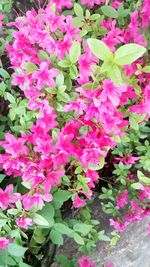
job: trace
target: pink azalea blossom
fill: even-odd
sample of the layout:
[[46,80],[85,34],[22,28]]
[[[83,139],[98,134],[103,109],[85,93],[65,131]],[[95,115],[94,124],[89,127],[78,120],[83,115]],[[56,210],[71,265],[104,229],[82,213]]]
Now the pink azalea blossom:
[[27,230],[28,228],[28,226],[32,226],[33,224],[33,220],[24,216],[20,217],[22,218],[16,218],[16,225],[17,223],[18,227],[23,228]]
[[109,262],[110,263],[106,263],[105,266],[106,267],[115,267],[115,265],[113,263]]
[[110,225],[114,227],[116,231],[117,229],[117,232],[123,232],[127,227],[130,223],[126,221],[126,222],[123,223],[123,222],[116,220],[116,221],[112,219],[109,219],[110,223]]
[[139,157],[129,156],[125,156],[121,158],[117,157],[115,157],[115,161],[120,162],[122,162],[126,165],[134,164],[135,162],[139,160]]
[[42,208],[44,205],[44,201],[48,202],[52,201],[52,195],[50,194],[46,194],[42,195],[38,189],[34,194],[34,195],[27,194],[23,195],[22,199],[24,208],[28,211],[29,209],[30,211],[30,208],[34,206],[37,210],[42,209]]
[[86,205],[86,202],[78,196],[78,195],[77,193],[73,202],[73,206],[76,208],[82,207]]
[[79,260],[78,258],[78,263],[80,267],[95,267],[95,265],[91,259],[86,256],[82,256]]
[[50,4],[53,3],[57,4],[56,5],[57,11],[60,12],[61,11],[63,7],[65,7],[69,9],[72,8],[72,4],[71,0],[52,0]]
[[6,210],[10,204],[11,205],[13,203],[14,203],[20,198],[20,194],[18,193],[14,193],[13,195],[13,185],[11,184],[7,186],[6,186],[5,190],[4,190],[0,188],[0,208],[1,206],[2,210]]
[[109,80],[105,80],[103,83],[103,88],[102,92],[100,96],[100,98],[102,102],[109,101],[115,106],[118,106],[120,102],[120,99],[119,99],[122,93],[122,92],[126,92],[127,91],[127,87],[124,85],[123,85],[119,87],[115,86],[113,82]]
[[38,71],[34,72],[32,76],[33,78],[33,79],[37,80],[37,87],[38,89],[42,89],[45,85],[52,87],[55,87],[55,82],[53,78],[55,78],[59,73],[60,72],[56,69],[50,69],[49,71],[48,66],[49,65],[45,62],[42,62],[40,65],[40,69]]
[[0,29],[2,27],[3,23],[3,21],[1,20],[3,20],[5,16],[2,14],[0,14]]
[[27,147],[25,146],[24,145],[25,141],[21,138],[16,138],[11,134],[7,133],[6,135],[5,133],[5,141],[0,141],[0,145],[9,153],[13,156],[11,157],[17,157],[21,154],[28,154],[29,151]]
[[8,238],[10,239],[8,239],[4,237],[0,237],[0,250],[5,250],[7,248],[8,244],[12,243],[12,239]]
[[119,209],[124,207],[128,202],[127,196],[128,194],[128,190],[124,190],[121,194],[116,197],[117,199],[117,204],[116,208]]

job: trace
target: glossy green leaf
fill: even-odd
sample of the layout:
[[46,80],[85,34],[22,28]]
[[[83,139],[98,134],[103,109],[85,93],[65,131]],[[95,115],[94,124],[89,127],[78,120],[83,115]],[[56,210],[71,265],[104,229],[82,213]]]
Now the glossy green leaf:
[[115,84],[119,86],[120,84],[121,86],[122,81],[121,72],[118,66],[117,65],[113,65],[111,69],[108,73],[108,75],[110,78]]
[[118,17],[118,13],[113,7],[106,5],[108,6],[104,5],[106,6],[102,6],[101,9],[104,15],[111,18],[117,18]]
[[20,66],[26,70],[26,75],[27,75],[31,74],[37,70],[38,70],[37,66],[31,62],[26,62],[24,63]]
[[43,50],[39,50],[38,55],[40,59],[45,60],[50,60],[50,58],[48,54],[44,51]]
[[75,3],[74,6],[74,11],[76,15],[80,18],[83,18],[83,10],[81,6],[77,3]]
[[50,236],[51,240],[53,243],[54,244],[59,245],[63,245],[63,237],[61,233],[60,232],[53,229],[52,231],[51,229]]
[[0,68],[0,77],[1,75],[4,79],[9,78],[10,78],[10,77],[9,73],[5,70],[6,69]]
[[8,101],[13,104],[14,103],[16,103],[16,101],[13,95],[7,92],[6,95]]
[[40,226],[49,226],[49,223],[45,218],[38,214],[35,214],[34,218],[33,219],[34,223]]
[[73,237],[76,243],[80,245],[84,245],[84,240],[79,234],[75,233],[74,232]]
[[145,48],[142,46],[137,44],[131,43],[132,44],[128,44],[124,45],[117,49],[116,53],[115,51],[115,56],[114,61],[119,65],[125,65],[130,64],[136,60],[140,57],[146,52],[146,48]]
[[137,175],[140,182],[147,186],[150,186],[150,178],[144,175],[141,171],[137,171]]
[[142,72],[149,73],[150,73],[150,65],[148,65],[142,68]]
[[90,225],[83,223],[78,223],[76,224],[75,224],[73,228],[74,230],[75,231],[80,233],[84,235],[87,235],[91,230],[93,226],[91,225]]
[[14,243],[10,244],[8,246],[8,252],[12,255],[16,257],[23,257],[25,252],[26,252],[27,248],[20,246]]
[[66,201],[71,197],[72,193],[66,190],[59,190],[55,192],[53,196],[54,200],[60,202],[65,202]]
[[72,231],[73,233],[72,229],[71,229],[66,225],[62,223],[55,223],[54,227],[56,231],[57,230],[59,233],[70,236],[71,234],[72,236]]
[[88,40],[87,38],[88,45],[93,54],[100,59],[104,61],[106,60],[110,60],[113,56],[112,52],[110,50],[106,44],[102,41],[98,40],[94,38],[89,38]]
[[75,41],[74,41],[69,53],[69,57],[71,62],[74,63],[75,63],[79,60],[78,59],[81,54],[81,46],[79,42]]

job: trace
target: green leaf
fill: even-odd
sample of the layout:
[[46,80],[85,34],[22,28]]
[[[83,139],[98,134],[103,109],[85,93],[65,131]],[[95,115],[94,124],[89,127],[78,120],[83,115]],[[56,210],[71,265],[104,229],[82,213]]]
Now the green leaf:
[[7,99],[10,103],[15,104],[16,102],[16,101],[13,95],[7,92],[6,95]]
[[9,78],[10,78],[10,77],[9,73],[5,70],[6,69],[0,68],[0,77],[1,75],[4,79]]
[[114,57],[115,62],[119,65],[125,65],[130,64],[136,60],[140,57],[146,52],[146,48],[144,48],[144,47],[137,44],[131,43],[132,44],[128,44],[124,45],[117,49],[117,51],[115,53],[115,59]]
[[82,85],[82,88],[85,90],[93,90],[93,83],[89,83]]
[[55,192],[53,196],[54,200],[55,200],[59,202],[63,202],[63,203],[69,199],[71,197],[72,193],[66,190],[57,190],[59,191]]
[[0,219],[0,229],[7,223],[7,219]]
[[105,158],[103,156],[99,156],[99,161],[100,159],[99,166],[101,170],[104,166],[105,164]]
[[52,231],[51,229],[50,236],[51,240],[53,243],[54,244],[59,245],[63,245],[63,237],[61,233],[53,229]]
[[144,175],[141,171],[137,171],[137,174],[139,181],[147,186],[149,186],[150,184],[150,178]]
[[62,223],[55,223],[54,227],[56,231],[57,231],[62,234],[70,236],[72,236],[72,231],[73,233],[72,229],[69,228],[69,227]]
[[122,82],[121,72],[118,66],[117,65],[113,65],[111,69],[108,73],[108,75],[113,82],[117,85],[120,86]]
[[99,170],[103,168],[105,163],[105,160],[103,156],[100,156],[99,159],[100,161],[98,165],[96,165],[88,164],[88,168],[92,170]]
[[106,242],[111,240],[108,236],[104,234],[106,232],[103,230],[99,232],[98,235],[99,240],[101,240],[106,241]]
[[69,54],[70,61],[73,63],[76,63],[77,62],[79,57],[81,54],[81,46],[79,42],[75,41],[74,41],[72,46],[71,47]]
[[83,172],[83,169],[81,165],[79,166],[75,169],[75,174],[81,174],[79,173]]
[[58,266],[65,267],[74,267],[75,265],[75,261],[76,263],[75,259],[70,260],[65,257],[66,256],[60,255],[56,255],[55,257],[57,262],[61,265]]
[[56,83],[57,87],[59,87],[63,85],[64,83],[64,77],[63,73],[60,73],[56,78]]
[[32,235],[33,241],[34,239],[36,243],[41,244],[45,241],[45,238],[43,234],[43,231],[41,230],[44,230],[39,227],[36,227],[34,231],[33,236]]
[[90,20],[92,20],[90,21],[96,20],[100,18],[100,15],[98,14],[94,14],[90,16],[89,19]]
[[17,209],[11,208],[13,209],[8,209],[7,212],[9,214],[14,215],[18,214],[19,210]]
[[75,231],[76,231],[84,235],[86,235],[90,232],[93,227],[94,226],[83,223],[78,223],[76,224],[75,224],[73,228],[74,230]]
[[19,267],[31,267],[31,265],[29,265],[23,262],[19,262]]
[[124,9],[123,3],[119,5],[118,12],[118,18],[123,18],[127,16],[129,13],[130,15],[130,9]]
[[45,60],[50,60],[50,58],[48,54],[44,51],[43,50],[39,50],[38,55],[40,59]]
[[71,66],[71,62],[69,60],[65,59],[63,60],[61,60],[58,64],[60,67],[65,68],[69,68],[67,67]]
[[23,257],[25,252],[27,249],[27,248],[20,246],[14,243],[10,244],[8,246],[8,251],[12,256],[19,257]]
[[38,214],[35,214],[33,220],[35,223],[36,224],[40,226],[49,226],[49,223],[45,218]]
[[38,70],[38,68],[34,63],[28,62],[26,62],[21,65],[22,68],[25,68],[26,72],[26,76],[27,75],[31,74],[37,70]]
[[0,218],[4,218],[4,219],[8,217],[1,211],[0,212]]
[[81,18],[77,17],[76,17],[74,18],[73,19],[73,26],[80,28],[81,27],[85,24],[84,23]]
[[43,210],[38,211],[39,216],[40,215],[50,223],[48,224],[51,224],[51,220],[53,219],[55,211],[54,212],[54,208],[52,204],[50,203],[45,203],[45,206],[41,209]]
[[110,60],[113,56],[112,52],[110,50],[107,45],[103,42],[94,38],[91,38],[87,39],[88,44],[90,49],[95,56],[104,61],[106,60]]
[[78,76],[78,71],[76,66],[74,65],[73,64],[70,68],[70,73],[69,74],[71,79],[76,79]]
[[84,240],[79,234],[75,233],[74,232],[73,237],[76,243],[80,245],[84,245]]
[[140,190],[142,187],[141,183],[137,183],[139,182],[131,184],[131,187],[136,190]]
[[12,257],[8,255],[8,254],[7,250],[0,250],[0,267],[6,267],[6,256],[7,258],[7,262],[9,267],[12,266],[16,266],[16,261],[14,261]]
[[142,72],[149,73],[150,73],[150,65],[148,65],[142,68]]
[[0,175],[0,183],[3,181],[6,176],[7,175],[1,174]]
[[77,3],[75,3],[74,6],[74,11],[77,16],[77,17],[82,18],[83,18],[83,10],[81,6]]
[[109,6],[105,6],[107,5],[103,6],[102,5],[101,9],[104,15],[111,18],[117,18],[118,17],[118,13],[113,7]]
[[88,132],[88,126],[84,125],[80,127],[79,132],[81,135],[86,135]]

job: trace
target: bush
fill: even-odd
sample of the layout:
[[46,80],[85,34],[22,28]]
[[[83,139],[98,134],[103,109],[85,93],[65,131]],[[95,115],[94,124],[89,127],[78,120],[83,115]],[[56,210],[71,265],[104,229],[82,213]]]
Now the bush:
[[[148,32],[149,22],[148,10],[150,9],[149,1],[128,1],[123,4],[118,1],[83,1],[76,3],[69,1],[59,1],[53,0],[46,6],[38,1],[40,6],[27,12],[24,16],[16,18],[15,22],[8,22],[6,16],[1,15],[1,23],[6,23],[8,28],[6,42],[2,41],[1,51],[3,55],[0,71],[1,80],[0,87],[0,95],[5,101],[5,105],[9,107],[9,115],[5,110],[0,118],[2,125],[0,129],[1,135],[1,144],[0,167],[5,171],[0,176],[1,187],[0,192],[0,221],[1,233],[0,241],[1,255],[0,264],[4,267],[7,247],[8,253],[8,266],[31,266],[36,259],[41,261],[44,255],[43,246],[48,240],[58,246],[63,245],[65,235],[71,238],[79,245],[79,251],[87,255],[95,245],[98,240],[110,241],[114,246],[119,237],[118,233],[124,231],[129,224],[149,215],[148,202],[150,195],[150,179],[148,175],[150,168],[150,154],[148,137],[149,129],[148,119],[150,112],[149,104],[150,92],[149,80],[150,76],[150,68],[148,64],[149,36]],[[111,214],[110,223],[114,228],[111,239],[98,225],[99,221],[93,219],[90,204],[95,195],[97,191],[104,212]],[[62,215],[72,207],[79,210],[78,216],[74,219],[64,219]],[[56,258],[60,264],[65,261],[67,266],[75,266],[75,261],[66,259],[60,256]],[[4,69],[3,62],[6,50],[9,56],[11,68]],[[79,266],[84,266],[85,262],[89,260],[89,266],[93,264],[88,258],[84,257],[78,261]],[[7,132],[3,141],[3,131]],[[106,187],[102,184],[104,179]]]

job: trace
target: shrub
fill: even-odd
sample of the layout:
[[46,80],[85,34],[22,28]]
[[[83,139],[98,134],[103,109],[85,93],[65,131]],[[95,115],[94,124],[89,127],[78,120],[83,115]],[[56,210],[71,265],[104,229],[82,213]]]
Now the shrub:
[[[130,223],[138,220],[149,214],[147,205],[150,194],[149,188],[150,182],[148,176],[150,161],[148,135],[149,102],[150,90],[149,80],[150,76],[150,67],[148,63],[149,37],[148,33],[149,21],[148,11],[150,7],[146,0],[142,4],[136,3],[137,10],[133,10],[134,0],[124,5],[117,1],[83,1],[79,4],[69,1],[57,1],[53,0],[45,7],[28,11],[24,16],[16,18],[15,22],[6,22],[8,28],[13,29],[12,36],[9,31],[6,49],[10,59],[12,74],[1,66],[0,73],[1,79],[0,94],[9,104],[9,115],[4,117],[7,122],[2,127],[2,131],[7,128],[5,139],[0,142],[2,148],[0,158],[0,167],[6,172],[0,176],[2,188],[0,190],[0,218],[1,235],[0,239],[1,257],[1,266],[5,260],[5,254],[3,250],[8,248],[8,265],[31,266],[31,263],[26,256],[24,265],[23,258],[30,251],[39,260],[43,242],[49,240],[56,245],[63,245],[64,235],[74,239],[83,254],[87,254],[98,240],[111,241],[103,230],[99,231],[98,222],[92,218],[91,210],[88,204],[94,197],[94,193],[104,177],[107,183],[107,187],[102,186],[100,196],[102,207],[105,212],[114,216],[110,220],[110,224],[116,229],[112,233],[111,245],[115,245],[119,237],[118,232],[122,232]],[[64,220],[62,216],[63,210],[67,210],[68,205],[73,205],[74,209],[80,208],[80,213],[77,218]],[[105,176],[106,167],[111,163],[110,176]],[[83,256],[79,263],[86,260]]]

